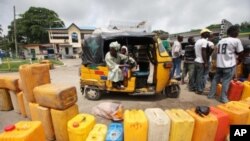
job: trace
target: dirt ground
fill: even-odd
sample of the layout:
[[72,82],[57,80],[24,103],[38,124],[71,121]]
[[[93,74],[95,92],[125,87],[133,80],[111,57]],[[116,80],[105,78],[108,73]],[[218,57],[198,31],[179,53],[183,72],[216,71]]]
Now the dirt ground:
[[[51,79],[51,83],[61,83],[71,85],[77,88],[78,101],[77,103],[79,107],[79,113],[91,113],[91,109],[98,104],[105,101],[114,101],[119,102],[123,105],[125,109],[139,109],[154,108],[158,107],[164,109],[162,110],[173,108],[179,108],[186,109],[193,108],[198,105],[203,105],[208,106],[221,104],[215,100],[206,99],[208,98],[203,95],[198,95],[192,92],[189,92],[185,85],[181,85],[181,93],[179,98],[167,98],[163,95],[145,96],[131,96],[124,94],[107,94],[103,95],[101,100],[97,101],[92,101],[88,100],[81,94],[79,86],[79,68],[81,64],[81,59],[68,59],[63,61],[66,65],[58,67],[50,71]],[[15,123],[20,120],[29,120],[28,118],[24,118],[19,114],[15,113],[12,109],[12,111],[6,112],[0,111],[0,132],[4,126],[9,125],[7,124]],[[106,124],[111,121],[98,117],[97,118],[97,122]],[[19,76],[19,73],[1,73],[0,75],[6,75]]]

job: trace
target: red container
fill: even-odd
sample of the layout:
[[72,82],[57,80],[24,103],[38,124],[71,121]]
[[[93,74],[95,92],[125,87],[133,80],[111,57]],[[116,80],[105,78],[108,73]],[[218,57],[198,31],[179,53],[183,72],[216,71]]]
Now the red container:
[[231,101],[239,101],[241,98],[242,93],[244,86],[241,81],[237,81],[233,80],[230,82],[230,85],[228,91],[228,99]]
[[218,120],[218,125],[215,138],[214,141],[225,141],[227,136],[229,132],[229,115],[221,110],[217,108],[213,107],[210,107],[210,111],[212,115],[213,114]]

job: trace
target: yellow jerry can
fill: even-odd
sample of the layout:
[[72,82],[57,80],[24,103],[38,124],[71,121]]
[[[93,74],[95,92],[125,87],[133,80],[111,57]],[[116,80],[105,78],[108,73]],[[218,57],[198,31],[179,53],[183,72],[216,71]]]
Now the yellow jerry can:
[[124,141],[147,141],[148,133],[148,122],[147,118],[145,114],[142,110],[126,110],[124,114]]
[[89,134],[86,140],[87,141],[105,141],[106,136],[107,132],[107,126],[103,124],[96,124]]
[[6,89],[16,91],[18,92],[19,91],[18,82],[18,77],[8,76],[1,76],[0,79],[0,88],[2,89]]
[[86,140],[87,136],[94,126],[96,121],[94,116],[89,114],[79,114],[75,116],[75,117],[68,121],[68,127],[69,141],[81,141]]
[[39,121],[38,108],[39,105],[36,103],[29,103],[30,112],[31,116],[31,120],[34,121]]
[[64,110],[59,110],[51,109],[51,113],[53,125],[55,133],[56,139],[58,141],[69,141],[68,131],[67,128],[67,124],[69,120],[70,120],[74,117],[79,113],[78,108],[78,107],[76,104]]
[[25,109],[23,96],[23,92],[19,92],[17,95],[17,99],[20,110],[21,115],[24,117],[26,117],[26,113]]
[[182,109],[170,109],[172,110],[167,110],[165,111],[168,116],[169,116],[171,120],[171,124],[170,135],[169,141],[191,141],[192,139],[193,132],[194,128],[194,118]]
[[241,100],[243,100],[249,97],[250,97],[250,81],[244,81],[243,84],[244,86],[241,98]]
[[18,103],[17,96],[15,91],[9,90],[9,92],[11,99],[14,110],[16,113],[20,113],[20,109]]
[[231,103],[231,104],[229,103],[225,103],[227,104],[218,105],[217,107],[225,112],[229,115],[229,123],[232,124],[246,124],[248,120],[248,115],[249,113],[247,109],[244,109]]
[[37,103],[42,106],[47,107],[54,109],[62,110],[66,109],[71,106],[75,104],[77,100],[77,96],[76,89],[74,86],[71,86],[59,84],[47,84],[39,86],[38,86],[34,88],[33,93],[34,91],[35,98]]
[[37,107],[39,119],[40,122],[41,120],[42,124],[42,125],[45,131],[45,135],[47,140],[52,141],[56,140],[55,139],[55,134],[52,121],[50,109],[45,107],[39,106]]
[[0,89],[0,111],[8,111],[13,109],[12,103],[11,100],[10,95],[6,89]]
[[26,116],[30,119],[31,119],[31,115],[30,110],[29,103],[26,98],[23,92],[22,91],[23,95],[24,107],[25,108]]
[[192,141],[213,141],[215,138],[216,133],[218,124],[218,120],[217,119],[214,115],[210,113],[207,115],[200,116],[200,115],[195,112],[195,109],[190,109],[192,110],[187,110],[188,114],[189,114],[194,118],[195,122],[193,134],[192,139]]
[[40,121],[20,121],[14,125],[10,125],[6,127],[5,126],[4,132],[0,134],[0,141],[45,141],[44,129],[43,129]]
[[34,94],[33,93],[33,89],[37,86],[38,86],[50,83],[49,65],[45,64],[24,64],[26,65],[21,65],[19,68],[19,72],[22,83],[22,86],[24,94],[28,102],[35,102]]

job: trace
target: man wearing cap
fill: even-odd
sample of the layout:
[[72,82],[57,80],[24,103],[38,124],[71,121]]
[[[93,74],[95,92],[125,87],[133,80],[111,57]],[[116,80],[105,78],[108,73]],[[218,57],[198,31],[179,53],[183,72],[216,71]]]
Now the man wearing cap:
[[129,61],[135,63],[135,60],[132,58],[127,56],[120,53],[119,52],[120,48],[120,44],[116,41],[117,42],[111,42],[109,46],[110,47],[110,51],[105,55],[105,60],[107,65],[109,69],[108,80],[112,81],[112,87],[119,89],[123,89],[124,88],[123,83],[124,77],[121,68],[128,66],[126,65],[120,65],[121,62],[125,62]]
[[197,40],[197,41],[195,44],[195,53],[196,57],[194,61],[195,61],[195,64],[193,73],[192,78],[191,80],[189,89],[196,92],[196,94],[202,94],[204,88],[202,84],[203,80],[204,71],[207,69],[208,69],[207,49],[208,43],[207,39],[210,35],[211,31],[210,30],[205,28],[206,29],[202,29],[200,33],[201,35],[201,39]]
[[221,40],[219,42],[217,45],[217,57],[216,64],[217,66],[215,75],[213,79],[210,93],[208,94],[208,98],[211,99],[211,98],[215,98],[216,88],[217,85],[220,80],[222,81],[222,89],[221,96],[219,100],[220,102],[224,103],[228,102],[227,93],[229,86],[230,81],[232,80],[233,76],[235,73],[236,59],[236,55],[240,55],[238,57],[238,63],[242,62],[241,61],[243,51],[243,47],[241,42],[237,37],[239,33],[239,27],[237,26],[232,26],[228,28],[227,33],[228,37]]

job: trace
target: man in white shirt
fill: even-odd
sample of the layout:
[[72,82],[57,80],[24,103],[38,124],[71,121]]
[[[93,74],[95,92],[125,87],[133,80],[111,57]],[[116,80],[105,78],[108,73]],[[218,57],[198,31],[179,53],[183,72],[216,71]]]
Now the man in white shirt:
[[181,42],[183,41],[183,37],[182,36],[178,36],[177,39],[177,41],[174,41],[174,43],[172,47],[172,53],[173,63],[173,67],[171,73],[171,77],[174,77],[175,71],[176,69],[176,78],[180,79],[181,77],[180,73],[181,69],[181,57],[182,49]]
[[228,37],[221,40],[219,42],[217,46],[217,66],[216,73],[212,82],[212,85],[211,90],[208,96],[210,99],[215,97],[216,89],[216,87],[221,78],[222,82],[222,89],[221,96],[219,100],[220,102],[224,103],[228,102],[227,93],[230,81],[232,80],[233,76],[235,73],[236,59],[236,55],[238,55],[239,64],[241,61],[241,59],[243,51],[243,47],[241,42],[237,37],[239,33],[239,27],[237,26],[232,26],[228,28],[227,33]]
[[196,92],[196,94],[202,94],[203,92],[204,87],[203,84],[203,76],[206,69],[208,69],[208,61],[207,54],[208,56],[207,49],[208,43],[207,39],[210,35],[211,31],[208,29],[202,29],[200,33],[201,35],[201,39],[197,40],[195,44],[195,53],[196,57],[194,61],[195,61],[194,69],[192,77],[190,81],[189,89]]

